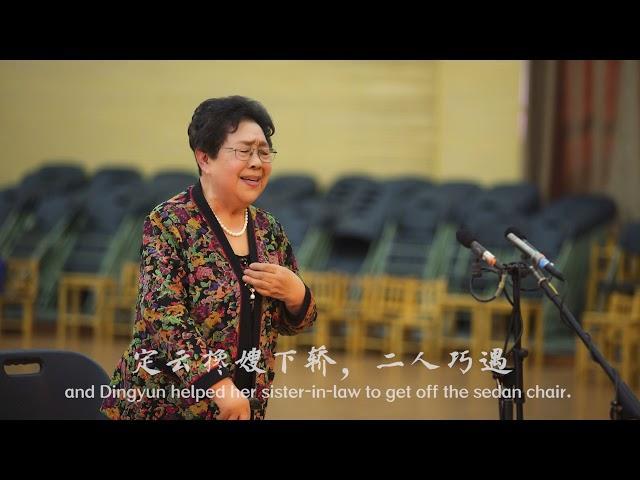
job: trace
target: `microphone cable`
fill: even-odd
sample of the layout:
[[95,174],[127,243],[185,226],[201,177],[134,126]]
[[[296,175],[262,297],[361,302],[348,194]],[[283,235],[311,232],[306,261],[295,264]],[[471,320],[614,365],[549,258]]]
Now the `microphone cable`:
[[[476,259],[472,267],[472,274],[469,279],[469,289],[470,293],[475,300],[482,303],[487,303],[493,301],[501,295],[504,289],[507,276],[506,273],[494,268],[485,267],[481,266],[479,260]],[[473,286],[473,280],[482,276],[482,272],[486,272],[493,273],[499,276],[500,280],[497,288],[493,295],[487,298],[480,298],[475,292]]]

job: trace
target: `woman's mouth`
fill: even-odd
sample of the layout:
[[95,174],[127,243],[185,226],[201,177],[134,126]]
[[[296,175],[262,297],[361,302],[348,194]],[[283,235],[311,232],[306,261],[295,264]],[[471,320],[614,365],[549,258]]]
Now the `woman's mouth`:
[[255,188],[259,186],[261,181],[261,177],[240,177],[243,182],[247,185],[253,188]]

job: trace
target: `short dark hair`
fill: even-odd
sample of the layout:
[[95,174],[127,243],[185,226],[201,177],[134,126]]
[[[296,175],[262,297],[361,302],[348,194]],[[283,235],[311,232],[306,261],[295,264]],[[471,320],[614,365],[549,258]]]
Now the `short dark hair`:
[[[188,128],[189,145],[193,152],[198,149],[215,159],[228,134],[236,131],[240,122],[244,120],[251,120],[256,122],[261,128],[271,149],[272,145],[271,136],[276,132],[272,119],[263,105],[257,101],[241,96],[231,96],[219,98],[212,98],[204,101],[195,110]],[[199,176],[202,171],[198,165]]]

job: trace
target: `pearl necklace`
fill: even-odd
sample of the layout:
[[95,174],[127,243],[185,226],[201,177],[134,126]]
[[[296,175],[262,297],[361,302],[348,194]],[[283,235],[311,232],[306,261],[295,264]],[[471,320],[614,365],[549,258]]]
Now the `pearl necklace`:
[[213,211],[214,216],[224,231],[228,234],[235,237],[239,237],[243,235],[245,233],[248,223],[248,210],[245,209],[245,215],[244,224],[242,228],[239,232],[234,232],[226,227],[223,223],[217,216]]

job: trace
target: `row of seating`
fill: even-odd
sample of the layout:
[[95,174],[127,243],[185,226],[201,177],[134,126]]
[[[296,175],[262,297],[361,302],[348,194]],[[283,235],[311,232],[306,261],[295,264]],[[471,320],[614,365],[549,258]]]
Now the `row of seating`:
[[[511,310],[510,305],[504,300],[489,304],[480,304],[460,295],[448,294],[445,280],[424,280],[384,275],[357,277],[331,272],[302,272],[303,278],[313,291],[318,306],[319,318],[315,326],[309,331],[293,337],[280,337],[280,351],[300,345],[335,347],[357,356],[367,350],[374,350],[385,353],[395,352],[399,357],[406,353],[422,351],[440,359],[445,353],[445,349],[455,347],[470,350],[478,355],[497,346],[503,341],[501,330]],[[57,332],[60,341],[70,332],[77,334],[80,327],[90,327],[101,340],[110,340],[114,334],[131,335],[137,291],[137,264],[131,263],[123,272],[122,283],[118,286],[106,278],[96,291],[99,299],[93,311],[88,314],[82,312],[79,301],[82,290],[96,286],[78,277],[65,279],[60,291],[68,295],[59,301]],[[543,333],[539,304],[523,301],[523,310],[526,336],[523,343],[531,347],[537,362],[541,362],[543,357]],[[456,314],[462,307],[469,315],[468,328],[460,327]]]
[[[487,189],[473,183],[451,182],[436,183],[427,179],[399,178],[385,181],[364,176],[349,176],[337,180],[326,192],[322,192],[312,178],[300,174],[273,178],[257,204],[275,214],[285,227],[293,244],[301,267],[308,272],[334,272],[352,276],[389,276],[432,280],[445,279],[448,292],[468,296],[471,255],[455,241],[455,231],[462,223],[506,262],[519,255],[503,238],[504,228],[515,224],[567,274],[569,289],[566,301],[579,316],[584,304],[587,261],[591,244],[600,238],[615,215],[615,206],[609,198],[595,196],[570,197],[542,206],[536,187],[526,184],[500,185]],[[60,303],[78,306],[78,314],[88,314],[106,302],[98,292],[114,288],[124,265],[138,260],[142,218],[154,206],[197,181],[193,175],[176,172],[161,173],[146,181],[133,169],[104,169],[87,178],[77,168],[48,166],[44,174],[28,176],[20,186],[15,187],[21,200],[14,205],[12,229],[5,229],[6,220],[0,235],[0,249],[38,263],[37,317],[57,320]],[[544,320],[549,341],[557,337],[573,342],[551,308],[545,307]],[[45,174],[54,177],[63,187],[49,190],[42,178]],[[484,278],[475,283],[478,290],[491,290],[494,284]],[[40,241],[31,249],[26,237],[37,230]],[[83,294],[70,293],[83,288]]]
[[[447,358],[453,349],[468,350],[477,357],[503,344],[505,340],[506,324],[512,308],[505,300],[481,304],[468,297],[449,293],[445,280],[428,280],[384,275],[356,277],[341,274],[322,272],[307,272],[303,276],[315,295],[319,313],[319,320],[312,330],[293,337],[281,337],[281,349],[324,345],[330,348],[339,348],[356,356],[367,350],[396,354],[399,358],[408,353],[415,354],[421,352],[435,360]],[[522,306],[524,329],[523,344],[530,348],[537,365],[542,364],[544,352],[544,333],[539,304],[524,300]],[[463,309],[468,315],[468,323],[462,325],[457,315]]]
[[[589,333],[596,346],[627,383],[636,388],[640,386],[640,222],[632,222],[621,226],[620,230],[602,243],[595,243],[591,249],[587,300],[587,308],[582,317],[582,325]],[[601,369],[591,358],[586,348],[578,344],[576,348],[576,373],[581,380],[588,381],[599,380],[609,381]]]
[[[448,292],[445,280],[422,280],[403,277],[379,276],[353,277],[344,274],[328,272],[303,272],[303,279],[310,285],[318,302],[319,321],[313,330],[294,337],[281,337],[280,349],[326,345],[329,349],[339,348],[357,355],[368,349],[400,355],[412,352],[429,352],[435,359],[444,357],[452,348],[467,349],[477,354],[503,344],[506,320],[512,308],[505,300],[482,304],[465,295]],[[123,270],[120,285],[105,277],[97,289],[95,282],[76,277],[64,280],[59,291],[67,296],[59,301],[57,330],[62,341],[69,331],[76,334],[81,326],[91,327],[98,338],[109,339],[115,334],[130,336],[137,292],[138,264],[131,263]],[[636,307],[630,308],[629,297],[614,293],[606,312],[587,312],[582,323],[606,354],[622,372],[623,378],[632,384],[640,369],[639,304],[640,289],[633,301]],[[524,343],[534,354],[536,364],[542,361],[545,350],[544,337],[545,324],[542,317],[542,305],[539,299],[523,299]],[[23,301],[31,286],[26,276],[10,275],[13,295]],[[88,288],[100,298],[92,312],[86,314],[80,307],[81,293]],[[578,344],[579,359],[579,373],[585,369],[584,347]],[[22,325],[27,336],[31,334],[33,322],[32,317]],[[462,311],[467,318],[459,317]]]

